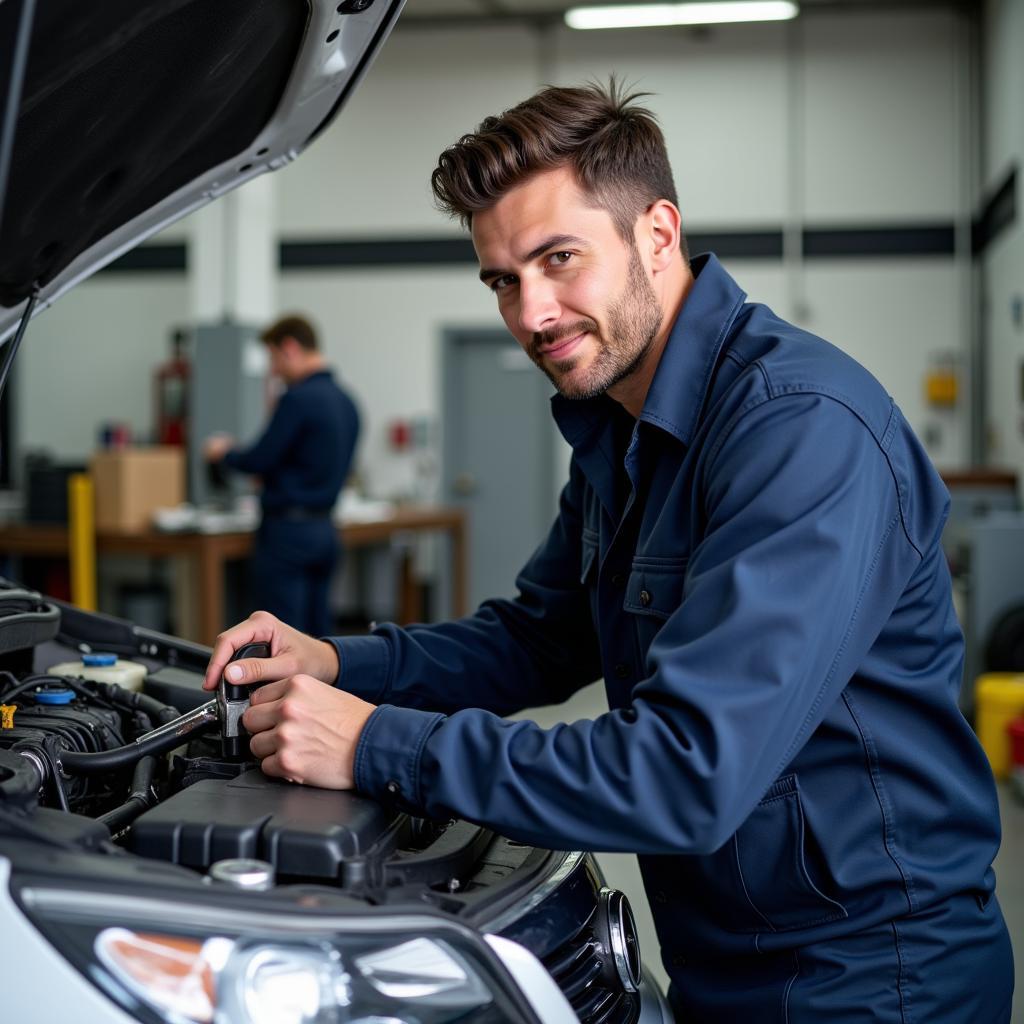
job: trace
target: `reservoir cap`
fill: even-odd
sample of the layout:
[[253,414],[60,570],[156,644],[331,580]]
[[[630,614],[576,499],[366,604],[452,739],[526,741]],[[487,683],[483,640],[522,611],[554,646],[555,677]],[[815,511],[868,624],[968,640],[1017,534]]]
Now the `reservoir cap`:
[[82,655],[82,661],[85,666],[92,667],[102,667],[113,666],[117,661],[117,656],[112,653],[91,653]]
[[76,698],[73,690],[67,687],[44,684],[34,692],[33,697],[37,704],[52,705],[65,705],[70,703]]

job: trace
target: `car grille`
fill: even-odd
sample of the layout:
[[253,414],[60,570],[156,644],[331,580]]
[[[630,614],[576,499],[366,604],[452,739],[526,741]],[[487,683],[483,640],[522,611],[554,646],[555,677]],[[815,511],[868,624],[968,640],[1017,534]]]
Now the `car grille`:
[[607,962],[607,957],[595,933],[594,927],[597,908],[577,932],[545,957],[542,962],[553,977],[583,1024],[633,1024],[638,1017],[640,1002],[638,997],[627,993],[618,981],[610,982],[607,977],[615,971]]

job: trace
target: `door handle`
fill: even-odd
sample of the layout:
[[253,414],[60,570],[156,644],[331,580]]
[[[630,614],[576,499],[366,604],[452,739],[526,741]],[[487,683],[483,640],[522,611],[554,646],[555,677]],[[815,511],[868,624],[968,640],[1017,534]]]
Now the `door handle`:
[[470,472],[464,471],[457,474],[452,482],[452,491],[457,495],[465,497],[476,493],[478,488],[476,477]]

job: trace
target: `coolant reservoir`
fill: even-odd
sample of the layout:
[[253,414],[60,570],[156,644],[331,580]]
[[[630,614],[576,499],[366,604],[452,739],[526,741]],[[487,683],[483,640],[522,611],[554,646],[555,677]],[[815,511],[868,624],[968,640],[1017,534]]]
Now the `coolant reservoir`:
[[116,655],[107,653],[83,654],[81,661],[59,663],[47,669],[50,674],[78,677],[94,681],[117,684],[128,690],[141,691],[147,672],[146,666],[140,663],[119,659]]

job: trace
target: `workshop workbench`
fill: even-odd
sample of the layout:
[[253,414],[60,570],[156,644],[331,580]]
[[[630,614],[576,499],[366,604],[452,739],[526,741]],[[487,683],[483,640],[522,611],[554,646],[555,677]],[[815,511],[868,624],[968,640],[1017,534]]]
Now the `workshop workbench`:
[[[224,627],[224,571],[226,562],[247,557],[252,547],[253,531],[213,533],[187,532],[164,532],[151,529],[140,533],[97,532],[96,539],[97,556],[114,555],[188,559],[194,567],[198,584],[197,607],[199,636],[191,638],[209,645]],[[338,533],[347,550],[392,543],[405,535],[424,533],[445,533],[450,539],[452,615],[466,614],[466,562],[465,515],[462,509],[451,507],[413,506],[397,508],[393,515],[377,520],[342,523]],[[7,524],[0,526],[0,555],[67,557],[69,536],[65,526],[36,524]],[[402,624],[422,620],[421,594],[413,578],[411,553],[406,546],[400,551],[397,619]]]

